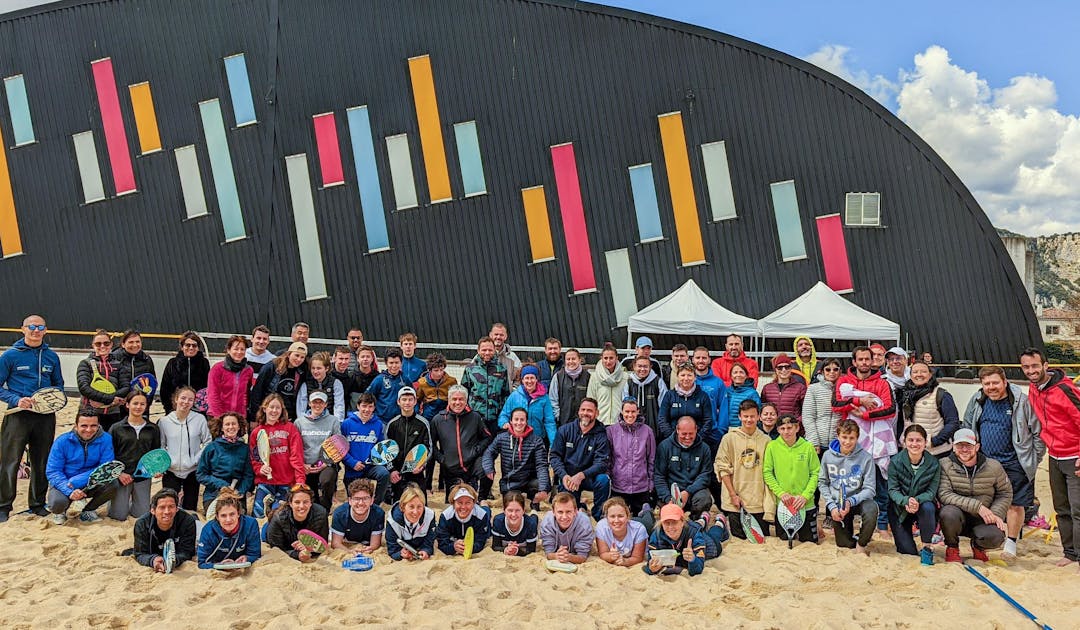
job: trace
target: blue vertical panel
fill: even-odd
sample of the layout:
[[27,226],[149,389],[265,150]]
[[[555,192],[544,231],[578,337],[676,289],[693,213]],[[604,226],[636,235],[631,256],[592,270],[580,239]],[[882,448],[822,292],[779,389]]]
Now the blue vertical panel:
[[301,269],[305,290],[305,300],[323,299],[327,297],[327,291],[316,217],[306,154],[299,154],[285,157],[287,177],[291,199]]
[[651,163],[628,167],[637,219],[640,242],[663,240],[663,235]]
[[481,153],[478,138],[475,121],[469,121],[454,125],[456,143],[464,190],[466,197],[485,194],[487,193]]
[[15,146],[33,143],[35,139],[23,74],[5,78],[4,81]]
[[236,126],[240,126],[257,123],[257,121],[244,53],[241,53],[224,58],[228,84],[233,108]]
[[347,117],[355,167],[369,253],[389,249],[389,244],[381,186],[376,164],[376,156],[367,105],[347,109]]
[[233,167],[220,105],[217,98],[207,101],[200,102],[199,106],[211,167],[226,242],[242,239],[247,237]]
[[803,234],[794,180],[782,181],[770,185],[782,257],[784,262],[806,258],[806,247]]

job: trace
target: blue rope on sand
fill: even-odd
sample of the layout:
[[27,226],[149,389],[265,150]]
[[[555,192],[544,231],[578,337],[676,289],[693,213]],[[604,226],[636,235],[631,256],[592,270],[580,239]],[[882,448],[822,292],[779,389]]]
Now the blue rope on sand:
[[996,585],[991,580],[969,565],[964,564],[966,570],[988,586],[1006,601],[1038,626],[1046,630],[1053,630],[1050,626],[1041,622],[1038,618],[1015,600]]

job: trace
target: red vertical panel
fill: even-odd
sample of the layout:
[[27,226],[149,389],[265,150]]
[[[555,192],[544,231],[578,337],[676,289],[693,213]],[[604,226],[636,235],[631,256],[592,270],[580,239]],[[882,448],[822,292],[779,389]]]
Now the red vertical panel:
[[340,148],[336,126],[335,114],[331,112],[314,116],[313,121],[322,178],[322,185],[326,187],[343,183],[344,179]]
[[816,218],[820,246],[827,285],[834,291],[839,293],[853,291],[853,283],[846,246],[841,218],[839,214],[834,214]]
[[551,153],[562,220],[567,250],[567,257],[570,267],[574,293],[597,289],[585,219],[575,154],[572,142],[551,147]]
[[111,57],[92,62],[92,68],[113,179],[117,195],[136,191],[136,186],[125,128],[124,127]]

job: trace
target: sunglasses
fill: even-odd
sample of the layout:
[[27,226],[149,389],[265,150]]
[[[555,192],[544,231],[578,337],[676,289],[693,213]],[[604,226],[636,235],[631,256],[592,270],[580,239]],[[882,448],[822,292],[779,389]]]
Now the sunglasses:
[[184,348],[197,348],[200,346],[196,343],[183,343],[182,346]]
[[301,491],[311,492],[311,488],[307,484],[301,483],[292,485],[289,489],[290,492],[294,492]]
[[779,365],[775,367],[778,370],[788,370],[792,369],[790,365]]
[[46,330],[46,325],[31,324],[26,326],[29,331],[33,331],[42,332]]
[[835,367],[827,367],[829,368],[824,368],[823,372],[839,372],[841,368]]
[[351,336],[347,338],[350,340],[360,340],[363,338],[359,336]]
[[113,345],[113,341],[103,341],[101,342],[92,342],[92,345],[96,347],[105,347]]

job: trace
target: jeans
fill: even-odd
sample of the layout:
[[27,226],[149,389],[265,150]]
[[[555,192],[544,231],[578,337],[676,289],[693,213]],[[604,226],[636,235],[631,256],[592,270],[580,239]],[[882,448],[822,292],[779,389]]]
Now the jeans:
[[1049,476],[1052,499],[1063,549],[1064,556],[1073,561],[1080,561],[1080,477],[1076,476],[1076,459],[1061,460],[1049,457]]
[[263,505],[265,497],[269,495],[273,496],[275,501],[287,501],[289,490],[289,486],[283,485],[258,484],[256,488],[254,496],[254,503],[251,515],[258,519],[264,518],[265,516]]
[[[867,546],[875,530],[878,513],[878,506],[874,500],[866,500],[852,507],[842,522],[833,521],[836,546],[844,548],[856,548],[856,543],[861,547]],[[854,517],[857,513],[861,516],[861,524],[856,541],[854,534]],[[832,519],[831,513],[826,517]]]
[[920,530],[920,539],[925,546],[932,543],[934,533],[937,528],[937,508],[933,501],[921,502],[918,510],[914,515],[905,511],[900,515],[896,514],[894,509],[890,509],[888,516],[897,552],[906,555],[918,555],[918,550],[915,543],[912,528],[913,524],[917,522]]
[[965,512],[955,505],[944,505],[939,512],[939,520],[944,541],[947,547],[959,547],[959,536],[970,536],[972,547],[984,550],[995,549],[1001,546],[1005,539],[1005,533],[995,525],[987,525],[981,517]]
[[593,495],[593,503],[591,514],[594,520],[598,521],[603,518],[602,506],[610,496],[610,477],[606,474],[602,473],[593,478],[585,478],[577,491],[570,491],[564,487],[561,480],[559,480],[559,487],[560,491],[570,492],[575,498],[580,506],[582,491],[591,491]]
[[876,521],[878,529],[885,530],[888,525],[888,516],[891,500],[889,496],[887,479],[882,475],[881,470],[875,463],[876,487],[876,492],[874,500],[878,507],[878,512]]
[[29,411],[20,411],[5,417],[0,425],[0,499],[0,512],[10,512],[16,495],[16,483],[19,466],[25,450],[29,446],[30,481],[28,499],[28,507],[32,510],[46,505],[46,492],[49,487],[46,475],[46,467],[55,432],[55,414],[39,414]]

